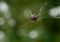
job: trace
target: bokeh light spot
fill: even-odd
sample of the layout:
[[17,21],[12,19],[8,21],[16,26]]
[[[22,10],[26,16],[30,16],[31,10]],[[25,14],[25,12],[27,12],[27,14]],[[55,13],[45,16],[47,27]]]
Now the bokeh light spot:
[[50,13],[49,11],[50,16],[55,17],[60,15],[60,6],[50,9]]
[[15,26],[16,25],[16,21],[12,18],[8,19],[8,24],[11,26]]
[[0,17],[0,26],[4,24],[5,22],[4,18],[2,17]]
[[33,30],[29,32],[29,37],[32,39],[34,39],[38,37],[38,32],[39,31]]
[[8,12],[9,9],[7,4],[6,3],[2,1],[1,3],[0,1],[0,11],[4,12],[4,13]]

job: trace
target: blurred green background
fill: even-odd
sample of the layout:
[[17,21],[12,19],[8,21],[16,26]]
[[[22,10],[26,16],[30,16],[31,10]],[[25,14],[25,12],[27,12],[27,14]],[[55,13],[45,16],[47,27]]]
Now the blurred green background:
[[[43,19],[41,19],[40,21],[37,22],[37,21],[33,22],[31,20],[30,21],[28,17],[25,16],[23,13],[25,9],[32,9],[38,15],[40,11],[39,10],[40,7],[43,6],[43,4],[46,2],[47,4],[46,6],[44,6],[44,9],[41,12],[42,17],[52,17],[48,15],[49,9],[51,9],[52,7],[55,7],[60,5],[60,0],[4,0],[4,2],[6,2],[8,5],[12,14],[12,18],[14,18],[16,22],[16,25],[13,27],[9,25],[9,26],[7,22],[8,19],[6,19],[4,18],[6,22],[4,25],[0,26],[0,30],[3,31],[6,34],[6,38],[4,39],[4,42],[60,42],[60,19],[59,18],[43,18]],[[31,39],[31,38],[30,39],[28,34],[31,30],[37,30],[39,32],[39,36],[36,39]],[[1,14],[4,14],[4,13],[0,12],[0,16],[2,16]],[[40,34],[40,32],[42,32],[42,34]],[[29,23],[29,22],[32,22],[32,23]],[[26,23],[29,23],[29,24],[26,24]],[[24,25],[24,26],[21,26],[21,25]],[[18,26],[21,26],[21,27],[18,27]],[[40,17],[38,17],[39,19]],[[24,25],[25,23],[26,25]],[[22,32],[20,32],[21,30]],[[1,42],[3,42],[2,40]],[[42,5],[40,6],[40,5]],[[24,34],[22,35],[22,34]],[[23,31],[22,30],[23,30]]]

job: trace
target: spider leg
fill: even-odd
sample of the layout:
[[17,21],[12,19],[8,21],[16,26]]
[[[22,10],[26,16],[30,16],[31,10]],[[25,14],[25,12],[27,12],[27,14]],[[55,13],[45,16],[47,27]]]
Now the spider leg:
[[36,15],[38,16],[36,17],[41,16],[41,12],[46,4],[46,1],[40,9],[40,11],[38,15]]
[[46,4],[46,1],[41,8],[40,11],[41,12]]

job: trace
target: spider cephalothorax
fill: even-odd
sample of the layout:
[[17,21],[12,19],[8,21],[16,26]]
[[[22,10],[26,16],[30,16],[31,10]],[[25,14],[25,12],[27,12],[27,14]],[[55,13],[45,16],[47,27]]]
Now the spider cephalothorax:
[[32,21],[36,21],[37,20],[37,16],[32,14],[30,17],[30,18]]

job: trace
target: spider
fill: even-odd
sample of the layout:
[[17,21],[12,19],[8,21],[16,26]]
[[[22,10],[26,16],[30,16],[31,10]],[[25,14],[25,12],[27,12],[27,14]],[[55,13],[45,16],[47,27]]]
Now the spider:
[[[46,4],[46,1],[40,9],[40,13],[37,15],[34,14],[36,13],[30,12],[33,14],[30,14],[28,18],[33,21],[31,22],[29,22],[22,25],[17,26],[20,27],[30,24],[29,23],[35,22],[37,19],[37,22],[41,20],[41,18],[53,18],[51,17],[43,17],[41,16],[41,12]],[[60,18],[60,17],[53,17],[56,18]],[[37,18],[40,17],[39,19]],[[31,11],[32,11],[32,10],[31,9]]]
[[[32,22],[29,22],[25,24],[19,26],[17,27],[21,27],[30,23],[35,22],[38,18],[38,16],[42,17],[41,16],[40,14],[42,13],[40,13],[37,15],[35,15],[32,11],[32,15],[31,13],[29,17],[31,21],[32,19]],[[40,12],[41,12],[46,4],[46,1],[40,9]],[[37,21],[38,22],[40,19]]]

